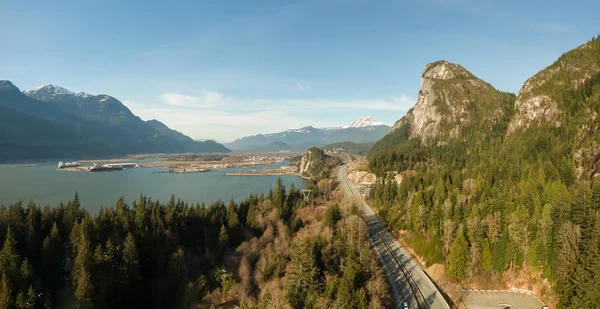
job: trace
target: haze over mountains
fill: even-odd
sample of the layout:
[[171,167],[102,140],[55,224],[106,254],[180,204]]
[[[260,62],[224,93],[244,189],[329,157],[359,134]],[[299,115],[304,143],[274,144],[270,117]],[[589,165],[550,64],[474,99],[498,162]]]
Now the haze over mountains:
[[75,93],[59,86],[47,85],[22,92],[8,80],[2,80],[0,86],[0,160],[15,160],[53,158],[78,158],[108,156],[113,157],[127,154],[148,153],[201,152],[230,152],[223,145],[210,141],[201,142],[195,141],[179,132],[172,130],[157,120],[144,121],[135,115],[117,99],[107,95],[92,95],[81,92]]
[[389,131],[390,126],[376,121],[370,117],[361,117],[350,125],[345,127],[317,128],[310,126],[297,129],[290,129],[282,132],[267,134],[261,134],[244,137],[224,145],[234,151],[252,151],[257,152],[280,151],[296,151],[303,152],[314,146],[324,146],[329,144],[342,142],[365,143],[374,142],[382,138]]

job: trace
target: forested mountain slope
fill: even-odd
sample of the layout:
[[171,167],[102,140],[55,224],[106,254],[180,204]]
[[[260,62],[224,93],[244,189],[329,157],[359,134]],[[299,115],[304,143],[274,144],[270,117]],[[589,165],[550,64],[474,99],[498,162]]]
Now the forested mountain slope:
[[[456,114],[452,112],[441,113],[441,120],[424,122],[424,127],[415,126],[413,118],[425,92],[421,93],[416,108],[396,124],[395,130],[375,145],[369,153],[370,170],[381,176],[403,173],[403,181],[398,185],[389,177],[375,186],[371,198],[387,221],[397,229],[410,231],[407,241],[430,263],[445,263],[449,277],[461,282],[535,288],[548,301],[559,303],[563,308],[596,308],[600,306],[600,181],[594,178],[598,154],[598,139],[597,116],[600,106],[600,80],[599,76],[600,40],[596,38],[559,58],[557,62],[537,74],[525,83],[514,106],[514,95],[493,93],[489,88],[484,97],[492,100],[484,104],[470,104],[482,108],[475,113],[467,113],[469,121],[457,131],[450,127],[434,132],[432,124],[452,121]],[[448,96],[442,96],[449,111],[460,110],[462,100],[447,100]],[[431,143],[431,136],[445,136],[444,140]],[[447,84],[441,93],[448,93],[454,86]],[[465,90],[462,102],[469,94]],[[473,130],[466,130],[474,123]]]

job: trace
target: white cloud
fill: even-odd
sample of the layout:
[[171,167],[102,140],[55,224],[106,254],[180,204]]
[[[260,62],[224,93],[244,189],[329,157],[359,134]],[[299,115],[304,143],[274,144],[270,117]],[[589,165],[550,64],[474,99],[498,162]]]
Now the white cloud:
[[535,23],[530,26],[533,31],[539,32],[543,32],[551,34],[562,34],[570,32],[574,28],[571,26],[566,24],[555,22],[538,22],[540,23]]
[[299,91],[304,92],[305,92],[310,88],[308,84],[306,83],[296,83],[296,87]]
[[394,121],[400,118],[409,108],[413,106],[415,101],[406,95],[381,99],[341,100],[315,99],[286,99],[282,100],[268,99],[257,99],[245,100],[228,97],[218,92],[204,91],[198,96],[174,93],[166,93],[159,96],[160,104],[142,104],[129,100],[124,100],[123,103],[144,120],[157,119],[172,128],[198,139],[213,138],[223,142],[228,142],[240,137],[256,134],[278,132],[283,130],[311,125],[317,127],[341,126],[349,124],[355,119],[351,116],[346,119],[343,115],[352,114],[361,116],[375,114],[390,116]]
[[169,105],[181,107],[208,107],[223,106],[228,105],[231,101],[231,99],[218,92],[210,91],[202,91],[201,95],[197,96],[193,96],[175,93],[167,93],[160,95],[159,99],[162,102]]

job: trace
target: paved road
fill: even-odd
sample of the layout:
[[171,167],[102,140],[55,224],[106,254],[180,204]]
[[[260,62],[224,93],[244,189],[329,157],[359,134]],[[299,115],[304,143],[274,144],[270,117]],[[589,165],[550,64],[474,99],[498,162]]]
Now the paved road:
[[494,308],[501,309],[507,307],[514,309],[540,309],[544,304],[535,297],[529,294],[507,291],[482,291],[470,290],[463,293],[463,303],[467,309],[481,309]]
[[345,165],[339,169],[338,176],[342,188],[347,196],[354,198],[362,209],[364,213],[369,226],[369,235],[372,245],[377,253],[383,266],[385,272],[392,289],[392,295],[398,308],[402,308],[402,302],[407,301],[411,309],[424,309],[428,308],[437,309],[449,309],[450,307],[441,294],[433,284],[417,263],[395,238],[391,232],[386,228],[378,218],[373,210],[364,202],[358,191],[354,186],[347,178],[346,169]]

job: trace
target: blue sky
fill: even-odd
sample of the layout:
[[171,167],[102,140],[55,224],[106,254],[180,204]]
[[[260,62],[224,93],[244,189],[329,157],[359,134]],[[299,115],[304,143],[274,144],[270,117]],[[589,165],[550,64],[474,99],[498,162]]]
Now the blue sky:
[[423,0],[419,1],[349,0],[287,1],[279,0],[257,1],[160,1],[0,1],[0,79],[12,80],[22,91],[44,84],[56,84],[71,90],[99,94],[109,94],[119,99],[144,120],[155,118],[196,139],[212,138],[225,143],[249,134],[274,132],[304,126],[346,126],[359,116],[371,116],[392,125],[416,102],[423,68],[427,63],[443,59],[458,63],[501,90],[516,93],[527,78],[550,64],[563,53],[600,34],[600,1],[517,1]]

